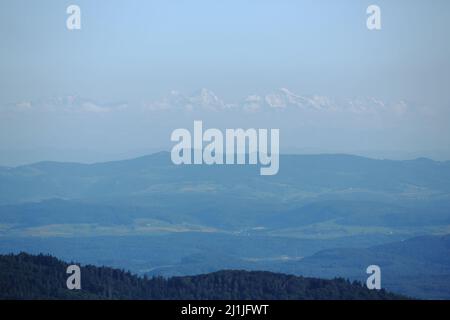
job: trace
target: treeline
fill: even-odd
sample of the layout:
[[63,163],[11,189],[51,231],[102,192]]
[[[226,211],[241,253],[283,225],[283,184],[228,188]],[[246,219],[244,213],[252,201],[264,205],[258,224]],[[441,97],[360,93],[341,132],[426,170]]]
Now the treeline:
[[196,276],[175,277],[167,279],[160,277],[147,278],[137,276],[125,271],[107,267],[81,266],[81,290],[68,290],[66,286],[67,277],[66,270],[68,265],[74,263],[66,263],[48,255],[31,255],[24,253],[14,255],[0,255],[0,299],[180,299],[245,299],[260,300],[343,299],[402,299],[403,297],[382,290],[378,291],[369,290],[360,283],[341,279],[327,280],[258,271],[222,271]]

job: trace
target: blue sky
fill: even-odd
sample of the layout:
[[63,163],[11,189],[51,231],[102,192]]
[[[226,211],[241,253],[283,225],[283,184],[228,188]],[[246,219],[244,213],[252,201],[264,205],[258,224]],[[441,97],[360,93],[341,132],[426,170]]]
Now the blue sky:
[[[450,53],[449,31],[450,15],[450,2],[445,0],[423,1],[416,0],[378,1],[323,0],[309,1],[194,1],[132,1],[104,0],[42,1],[4,0],[0,3],[0,102],[2,106],[23,101],[40,101],[53,97],[76,95],[95,101],[134,104],[161,99],[173,89],[190,95],[202,88],[208,88],[225,100],[235,103],[252,94],[264,95],[279,88],[288,88],[298,94],[329,96],[339,99],[361,97],[375,97],[384,101],[407,101],[439,112],[441,120],[449,115]],[[51,148],[64,150],[48,137],[33,141],[36,128],[28,126],[23,115],[12,121],[4,115],[0,115],[8,125],[1,130],[0,149],[8,150],[29,144],[38,149]],[[445,149],[447,140],[434,138],[446,133],[443,123],[435,123],[440,130],[415,147],[413,142],[406,150],[418,152],[427,146],[431,149]],[[71,4],[80,5],[82,13],[82,31],[68,31],[65,26],[66,7]],[[380,5],[382,12],[382,31],[371,32],[366,29],[366,7],[371,4]],[[412,131],[420,138],[427,134],[421,130],[434,123],[430,119],[428,123],[410,122],[404,133]],[[46,115],[44,125],[56,133],[62,120]],[[114,125],[88,119],[105,133]],[[16,141],[7,138],[17,132],[25,136]],[[81,141],[72,141],[70,147],[83,149]],[[345,151],[361,149],[349,141]],[[143,150],[148,146],[135,144],[135,148]],[[384,133],[381,124],[376,130]],[[122,123],[124,132],[128,124]],[[97,149],[93,143],[89,148]]]
[[[0,5],[0,36],[3,42],[0,57],[2,100],[33,98],[44,95],[79,94],[96,98],[130,99],[156,97],[172,89],[193,91],[205,86],[226,96],[239,97],[250,92],[282,87],[287,87],[307,93],[317,93],[348,96],[369,95],[403,98],[429,99],[440,93],[449,80],[450,62],[450,43],[448,39],[448,24],[450,20],[450,2],[435,0],[431,6],[428,1],[334,1],[330,0],[308,1],[110,1],[31,1],[3,0]],[[370,3],[377,3],[382,9],[383,31],[370,33],[365,26],[365,10]],[[82,8],[82,31],[70,32],[65,29],[66,7],[74,2]]]

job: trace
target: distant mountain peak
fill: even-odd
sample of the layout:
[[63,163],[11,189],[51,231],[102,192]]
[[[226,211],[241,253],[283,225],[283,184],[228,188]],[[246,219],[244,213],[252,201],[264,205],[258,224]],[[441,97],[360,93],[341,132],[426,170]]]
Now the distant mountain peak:
[[[337,99],[319,94],[306,95],[297,93],[285,87],[263,94],[250,94],[236,102],[227,102],[210,89],[204,87],[191,94],[186,94],[174,89],[160,99],[144,102],[140,107],[148,111],[163,111],[178,110],[193,111],[197,110],[206,111],[212,111],[241,110],[245,112],[259,112],[277,110],[293,110],[317,112],[340,112],[361,114],[366,113],[372,114],[380,112],[400,115],[406,113],[411,109],[410,105],[403,100],[391,102],[387,102],[375,97],[369,97],[345,99]],[[87,112],[99,113],[115,111],[131,108],[134,106],[126,102],[114,103],[101,103],[91,99],[87,99],[75,94],[32,101],[22,101],[10,104],[9,110],[25,111],[30,110],[36,110],[40,108],[48,111]]]

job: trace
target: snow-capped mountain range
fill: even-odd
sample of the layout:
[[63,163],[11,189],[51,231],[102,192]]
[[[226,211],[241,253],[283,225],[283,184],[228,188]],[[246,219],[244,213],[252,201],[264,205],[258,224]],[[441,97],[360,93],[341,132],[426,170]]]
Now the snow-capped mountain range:
[[157,112],[173,110],[196,111],[207,111],[214,112],[230,110],[249,112],[260,112],[278,110],[296,110],[318,112],[335,112],[368,113],[388,112],[400,115],[408,111],[412,106],[404,101],[387,102],[376,98],[370,97],[346,99],[337,99],[319,95],[302,95],[294,93],[288,89],[282,88],[266,94],[255,94],[249,95],[237,102],[227,102],[210,90],[204,88],[190,95],[174,90],[160,99],[138,103],[129,103],[125,102],[115,103],[102,103],[89,99],[82,98],[76,95],[45,99],[36,101],[21,101],[0,107],[3,110],[31,110],[35,109],[53,111],[91,112],[98,113],[135,109]]
[[145,103],[144,107],[150,110],[168,110],[172,109],[193,111],[194,110],[214,111],[229,110],[242,110],[248,112],[252,112],[276,110],[285,110],[294,109],[308,111],[330,111],[337,112],[341,111],[356,113],[370,113],[382,111],[388,111],[400,114],[409,110],[406,101],[387,102],[371,97],[352,99],[334,99],[326,96],[316,95],[302,95],[294,93],[288,89],[282,88],[266,94],[260,95],[256,94],[250,95],[237,102],[227,102],[216,95],[213,91],[203,88],[198,93],[191,95],[185,95],[177,91],[172,91],[161,100]]

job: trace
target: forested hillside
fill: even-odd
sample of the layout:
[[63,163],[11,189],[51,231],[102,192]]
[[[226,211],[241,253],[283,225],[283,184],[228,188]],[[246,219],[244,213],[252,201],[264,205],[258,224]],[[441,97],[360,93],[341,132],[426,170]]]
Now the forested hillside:
[[274,299],[399,299],[403,297],[383,291],[370,291],[357,282],[352,283],[343,279],[326,280],[288,275],[268,272],[222,271],[196,276],[175,277],[166,279],[161,277],[157,277],[149,279],[136,276],[122,270],[105,267],[85,266],[81,267],[81,290],[70,291],[66,287],[66,269],[69,264],[47,255],[31,255],[23,253],[16,255],[0,255],[0,299]]

